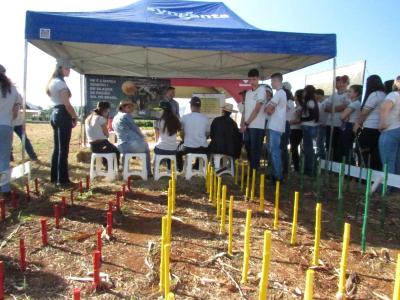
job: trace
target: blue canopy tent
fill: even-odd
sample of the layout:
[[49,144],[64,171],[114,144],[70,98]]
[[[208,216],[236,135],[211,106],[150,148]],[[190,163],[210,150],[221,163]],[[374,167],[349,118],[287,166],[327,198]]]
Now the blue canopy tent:
[[336,36],[332,34],[311,34],[264,31],[248,24],[221,2],[174,1],[168,0],[141,0],[125,7],[105,11],[87,12],[27,12],[25,35],[27,41],[54,57],[63,57],[71,60],[80,74],[123,75],[169,78],[198,78],[239,79],[245,77],[249,68],[258,67],[265,78],[274,72],[287,73],[332,58],[336,57]]

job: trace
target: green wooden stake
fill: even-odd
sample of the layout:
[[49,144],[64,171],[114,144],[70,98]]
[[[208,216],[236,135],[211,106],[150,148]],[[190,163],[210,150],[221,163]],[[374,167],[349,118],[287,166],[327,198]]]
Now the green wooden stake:
[[360,166],[359,179],[358,177],[357,190],[356,200],[355,211],[355,218],[356,222],[358,220],[359,210],[361,195],[361,186],[362,176],[363,168],[364,167]]
[[367,230],[368,214],[369,206],[370,194],[371,182],[371,178],[372,170],[368,168],[367,180],[367,184],[366,188],[365,197],[364,211],[362,229],[361,245],[362,249],[362,253],[364,256],[366,249],[366,236]]
[[384,230],[386,216],[387,206],[386,197],[387,189],[388,171],[388,167],[386,162],[384,165],[384,178],[382,188],[381,197],[382,203],[381,216],[380,224],[381,230]]
[[338,187],[338,205],[337,207],[336,218],[337,227],[340,231],[343,226],[343,218],[344,214],[343,212],[344,208],[343,201],[343,185],[345,166],[345,157],[343,157],[343,160],[340,166],[339,180]]
[[302,152],[300,159],[300,193],[299,198],[300,204],[300,208],[303,208],[304,203],[303,199],[304,181],[304,155]]
[[349,192],[350,190],[351,177],[350,175],[352,160],[352,149],[350,149],[349,152],[348,158],[347,173],[346,190],[346,192]]

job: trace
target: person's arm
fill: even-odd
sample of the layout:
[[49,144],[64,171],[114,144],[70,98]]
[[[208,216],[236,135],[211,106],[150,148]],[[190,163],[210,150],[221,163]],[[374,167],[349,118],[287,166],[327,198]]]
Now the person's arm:
[[67,89],[62,89],[60,92],[60,96],[67,111],[70,115],[72,119],[73,123],[73,127],[75,127],[77,123],[78,119],[77,115],[75,111],[70,102],[70,91]]
[[107,127],[107,123],[103,123],[105,124],[101,125],[102,130],[105,136],[108,137],[109,135],[108,128]]
[[263,106],[263,103],[259,102],[257,102],[255,107],[247,120],[245,120],[245,123],[246,127],[251,124],[251,123],[257,116],[260,111],[262,106]]
[[381,106],[380,111],[380,122],[379,129],[382,130],[387,128],[388,126],[387,122],[386,121],[388,117],[390,112],[393,108],[394,105],[392,101],[384,101]]
[[345,108],[341,114],[341,120],[343,121],[348,120],[348,119],[353,112],[354,112],[354,108],[353,108],[349,106]]
[[271,101],[269,101],[265,109],[265,111],[268,115],[272,115],[275,111],[276,107],[276,103],[275,103]]
[[348,107],[348,103],[343,103],[339,105],[336,105],[335,108],[335,112],[342,112]]

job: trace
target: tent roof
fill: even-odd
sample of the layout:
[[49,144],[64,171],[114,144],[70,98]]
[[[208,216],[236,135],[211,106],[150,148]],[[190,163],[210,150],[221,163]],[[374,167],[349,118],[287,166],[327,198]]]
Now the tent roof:
[[127,75],[158,77],[225,78],[243,78],[250,67],[259,67],[265,75],[278,71],[286,73],[336,56],[336,36],[332,34],[323,35],[319,34],[289,33],[260,30],[246,23],[225,5],[219,2],[176,1],[166,0],[142,0],[125,7],[110,10],[93,12],[27,12],[25,36],[28,41],[54,57],[62,57],[71,59],[75,65],[78,72],[86,74]]

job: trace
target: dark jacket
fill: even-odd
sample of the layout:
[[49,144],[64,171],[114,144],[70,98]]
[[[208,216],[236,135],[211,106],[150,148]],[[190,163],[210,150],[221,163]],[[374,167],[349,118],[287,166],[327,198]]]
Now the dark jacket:
[[211,141],[209,145],[209,152],[212,154],[222,154],[238,158],[240,155],[242,143],[242,136],[239,131],[238,127],[234,120],[229,116],[221,116],[214,119],[211,125],[210,133]]

